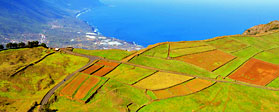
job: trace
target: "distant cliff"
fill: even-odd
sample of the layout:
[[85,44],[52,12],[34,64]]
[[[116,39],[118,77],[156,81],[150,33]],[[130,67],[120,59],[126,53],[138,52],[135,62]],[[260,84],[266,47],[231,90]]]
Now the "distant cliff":
[[252,27],[247,30],[242,34],[244,35],[255,35],[265,33],[270,31],[279,30],[279,21],[275,20],[277,21],[273,21],[267,24],[263,24]]

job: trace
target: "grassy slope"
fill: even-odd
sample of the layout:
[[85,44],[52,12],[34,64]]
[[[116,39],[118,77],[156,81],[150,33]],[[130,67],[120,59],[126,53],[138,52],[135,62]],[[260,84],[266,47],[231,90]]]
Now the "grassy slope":
[[154,56],[154,57],[167,58],[168,54],[169,45],[167,44],[162,44],[164,45],[160,45],[154,48],[143,53],[143,55]]
[[279,48],[274,49],[270,50],[269,50],[259,54],[256,56],[255,57],[255,58],[268,62],[275,64],[279,64]]
[[131,52],[128,51],[116,49],[108,50],[93,50],[77,49],[77,48],[72,51],[74,52],[84,54],[90,55],[103,57],[109,59],[116,60],[120,60],[129,55],[135,52],[131,51]]
[[[85,104],[84,104],[74,101],[67,99],[64,97],[59,97],[58,101],[54,103],[49,107],[52,109],[58,109],[59,111],[68,112],[88,111],[97,112],[112,112],[127,111],[127,107],[126,106],[131,103],[133,104],[129,107],[131,111],[134,111],[144,104],[148,102],[149,102],[149,100],[146,96],[144,92],[144,90],[137,89],[127,85],[118,82],[114,80],[109,80],[98,92],[89,103]],[[69,105],[70,106],[65,106],[65,105]]]
[[132,84],[143,78],[144,78],[150,75],[156,71],[152,70],[136,67],[130,65],[122,64],[113,71],[106,75],[105,77],[108,77],[121,82],[129,84]]
[[261,50],[258,49],[253,47],[249,47],[244,49],[243,49],[237,52],[233,53],[234,56],[236,56],[238,57],[234,60],[223,66],[215,71],[213,72],[224,77],[228,76],[232,71],[236,69],[244,63],[250,58],[257,53],[261,51]]
[[49,51],[41,47],[37,47],[39,48],[29,48],[15,49],[11,49],[3,51],[0,52],[0,77],[7,76],[11,75],[12,74],[18,70],[18,69],[27,65],[34,61],[38,60],[39,59],[47,53],[45,52],[49,52]]
[[6,77],[5,79],[1,79],[0,84],[1,92],[0,90],[0,95],[1,99],[5,99],[12,102],[10,104],[3,107],[2,109],[8,111],[15,111],[16,108],[20,111],[27,111],[35,101],[39,102],[49,89],[61,80],[67,75],[73,72],[79,68],[83,66],[88,62],[87,58],[80,57],[64,54],[56,53],[48,57],[41,62],[31,67],[30,67],[23,72],[20,73],[14,77]]
[[186,96],[171,98],[154,102],[140,110],[140,112],[175,112],[198,111],[206,112],[211,111],[238,111],[236,112],[245,111],[252,111],[250,112],[259,111],[279,111],[279,101],[277,100],[279,97],[279,92],[272,91],[261,89],[232,84],[224,83],[217,83],[217,84],[209,88],[198,93]]
[[210,73],[210,72],[193,65],[188,64],[181,61],[172,60],[168,60],[156,58],[149,57],[143,56],[142,55],[137,57],[136,57],[131,60],[130,62],[141,65],[148,66],[152,67],[166,70],[179,72],[186,73],[192,75],[197,75],[206,77],[210,77],[215,78],[217,75],[213,73]]

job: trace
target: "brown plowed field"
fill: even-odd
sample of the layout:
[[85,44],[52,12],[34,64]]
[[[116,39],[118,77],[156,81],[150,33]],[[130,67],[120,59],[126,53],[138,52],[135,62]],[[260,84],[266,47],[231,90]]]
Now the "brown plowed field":
[[173,95],[167,90],[156,90],[152,92],[156,95],[156,97],[159,99],[164,99],[167,98],[175,96]]
[[180,84],[180,85],[170,88],[169,91],[171,92],[176,96],[186,95],[192,93],[192,91],[184,84]]
[[212,51],[199,53],[197,54],[188,55],[175,58],[176,60],[180,60],[185,62],[190,63],[205,69],[211,71],[212,71],[223,65],[228,62],[234,59],[236,57],[226,53],[219,50],[214,50]]
[[80,99],[84,98],[87,94],[91,88],[93,88],[97,83],[98,85],[98,83],[100,80],[100,78],[94,77],[90,77],[89,79],[85,81],[81,87],[79,89],[75,95],[74,98],[75,99],[79,100]]
[[87,75],[83,75],[79,74],[78,76],[69,83],[61,90],[61,94],[67,96],[72,96],[75,91],[83,81],[87,79],[88,76]]
[[112,67],[103,67],[103,68],[99,70],[93,74],[91,75],[100,76],[100,77],[104,76],[112,70],[115,68]]
[[274,64],[269,63],[256,59],[251,59],[235,72],[231,75],[230,74],[229,78],[245,82],[253,84],[265,86],[266,85],[279,76],[279,66]]
[[108,66],[115,67],[119,65],[119,63],[112,62],[104,61],[106,60],[101,60],[96,63],[98,64]]
[[96,65],[93,65],[85,70],[81,72],[83,73],[90,74],[94,72],[103,67],[103,65],[99,65],[95,64]]
[[192,92],[196,92],[208,87],[213,84],[212,82],[205,80],[199,79],[195,79],[193,80],[192,80],[188,82],[185,84]]

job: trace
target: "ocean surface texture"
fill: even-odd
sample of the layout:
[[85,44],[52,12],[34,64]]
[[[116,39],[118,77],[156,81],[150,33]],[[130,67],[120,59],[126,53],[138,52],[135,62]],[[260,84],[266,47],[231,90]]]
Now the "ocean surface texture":
[[103,36],[113,37],[146,46],[148,45],[166,41],[201,40],[219,36],[239,34],[243,33],[247,29],[255,25],[267,23],[274,20],[279,20],[279,14],[278,16],[279,6],[278,8],[279,0],[235,0],[231,1],[223,0],[101,0],[106,5],[94,8],[90,11],[79,16],[79,18],[98,28],[98,30]]

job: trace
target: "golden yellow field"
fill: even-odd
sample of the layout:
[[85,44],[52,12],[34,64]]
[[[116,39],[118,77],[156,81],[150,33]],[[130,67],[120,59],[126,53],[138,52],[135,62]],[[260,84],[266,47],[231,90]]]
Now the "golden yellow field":
[[193,78],[194,77],[192,77],[181,75],[174,74],[162,72],[160,72],[153,74],[153,75],[146,78],[140,81],[133,85],[137,87],[153,90],[156,90],[171,87],[169,86],[173,86],[180,83],[184,82]]

